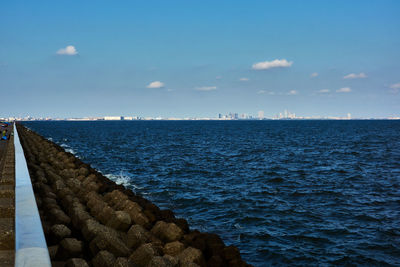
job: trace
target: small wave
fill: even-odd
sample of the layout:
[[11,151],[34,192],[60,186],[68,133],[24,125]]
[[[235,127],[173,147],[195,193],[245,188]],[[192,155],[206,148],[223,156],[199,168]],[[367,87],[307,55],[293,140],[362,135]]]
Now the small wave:
[[265,218],[253,216],[251,215],[247,215],[243,217],[242,217],[240,221],[244,224],[253,223],[260,223],[265,222]]
[[279,175],[279,173],[274,171],[268,170],[267,171],[263,171],[261,176],[259,177],[270,176],[275,176]]
[[276,190],[256,190],[258,191],[250,192],[249,193],[250,196],[254,196],[257,197],[257,196],[276,195],[278,194],[278,191]]
[[268,182],[276,183],[280,183],[284,181],[284,179],[280,177],[276,177],[278,178],[273,178],[268,180]]
[[76,153],[72,148],[69,148],[65,149],[65,151],[70,153],[74,155],[76,155]]
[[79,158],[81,157],[77,156],[75,151],[68,145],[64,143],[62,143],[59,145],[63,148],[64,148],[65,151],[74,155]]
[[296,197],[299,196],[305,196],[310,194],[310,192],[302,192],[295,190],[294,192],[289,195],[294,196]]
[[290,195],[295,197],[308,196],[324,196],[326,197],[331,196],[340,197],[344,195],[340,192],[329,190],[304,190],[300,191],[298,190],[293,191]]
[[325,228],[320,230],[325,234],[332,236],[345,236],[351,234],[351,233],[348,229],[344,228]]
[[134,184],[130,183],[131,186],[135,189],[139,189],[139,190],[144,188],[142,187],[140,187]]
[[131,183],[131,178],[127,175],[126,175],[121,171],[120,173],[116,175],[117,174],[106,174],[105,176],[116,183],[116,184],[126,186],[124,187],[132,186],[134,190],[139,188]]
[[296,241],[302,240],[308,242],[325,244],[329,244],[333,242],[329,239],[321,236],[305,235],[300,234],[296,235],[296,234],[294,235],[285,235],[284,237],[294,240],[298,240]]
[[234,227],[237,229],[242,229],[243,228],[239,223],[235,223],[237,224],[234,224]]
[[371,215],[371,216],[367,214],[363,214],[355,216],[356,219],[362,221],[373,221],[378,222],[382,221],[380,219],[375,217]]

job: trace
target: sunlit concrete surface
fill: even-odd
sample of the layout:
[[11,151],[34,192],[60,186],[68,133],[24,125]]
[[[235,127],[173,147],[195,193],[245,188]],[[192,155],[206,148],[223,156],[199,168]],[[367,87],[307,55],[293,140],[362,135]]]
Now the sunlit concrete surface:
[[15,248],[16,252],[15,257],[15,266],[51,266],[50,259],[40,219],[26,162],[25,158],[15,125],[14,126],[15,158],[15,175],[16,179],[15,196],[15,233]]

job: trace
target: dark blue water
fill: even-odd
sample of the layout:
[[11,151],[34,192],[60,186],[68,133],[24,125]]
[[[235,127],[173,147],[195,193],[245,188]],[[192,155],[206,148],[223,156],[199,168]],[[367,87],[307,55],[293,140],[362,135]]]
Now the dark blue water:
[[220,234],[226,243],[238,246],[245,260],[257,266],[275,265],[400,265],[400,121],[210,121],[134,121],[130,122],[28,122],[24,124],[61,145],[111,178],[130,187],[137,193],[145,196],[161,207],[172,209],[178,217],[185,217],[193,228]]

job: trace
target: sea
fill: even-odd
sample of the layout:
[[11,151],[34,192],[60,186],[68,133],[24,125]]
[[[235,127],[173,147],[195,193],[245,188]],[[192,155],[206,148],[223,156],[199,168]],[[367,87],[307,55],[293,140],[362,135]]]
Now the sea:
[[265,121],[69,121],[23,122],[24,125],[60,145],[114,181],[127,187],[153,202],[161,208],[173,210],[176,216],[188,219],[191,229],[219,234],[226,244],[239,247],[243,259],[255,266],[327,266],[331,265],[350,266],[400,266],[400,121],[376,120],[328,121],[324,120],[300,121]]

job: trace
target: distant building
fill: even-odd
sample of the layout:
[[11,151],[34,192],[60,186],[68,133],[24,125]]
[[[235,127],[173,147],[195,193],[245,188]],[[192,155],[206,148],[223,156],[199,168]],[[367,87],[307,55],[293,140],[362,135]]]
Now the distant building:
[[103,120],[122,120],[125,118],[121,116],[107,116],[103,118],[105,119]]
[[295,113],[291,113],[290,111],[286,110],[285,109],[283,113],[280,113],[275,116],[274,115],[274,119],[299,119],[297,118]]

